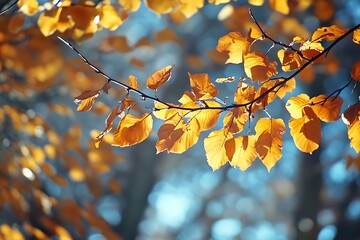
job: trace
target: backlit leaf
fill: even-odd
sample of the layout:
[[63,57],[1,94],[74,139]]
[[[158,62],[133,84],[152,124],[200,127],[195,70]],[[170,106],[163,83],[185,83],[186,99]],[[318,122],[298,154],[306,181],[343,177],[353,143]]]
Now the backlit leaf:
[[302,151],[307,153],[311,153],[318,148],[321,138],[321,124],[320,120],[316,115],[313,110],[309,107],[303,107],[303,117],[297,119],[293,118],[289,121],[290,134],[293,137],[296,147]]
[[257,154],[269,171],[276,163],[280,159],[282,155],[282,149],[283,145],[282,140],[282,135],[285,131],[285,125],[282,119],[265,118],[261,118],[257,123],[255,127],[256,135],[256,139],[255,148]]
[[143,141],[148,137],[152,129],[153,124],[153,120],[150,114],[146,113],[140,116],[135,116],[128,114],[120,121],[119,125],[114,137],[112,145],[117,146],[124,147],[134,145]]
[[267,56],[265,53],[259,52],[252,52],[247,54],[246,54],[244,58],[244,67],[246,75],[254,81],[259,81],[259,83],[266,81],[278,73],[277,68],[277,63],[275,62],[269,61]]
[[171,109],[167,106],[159,102],[155,101],[154,102],[154,106],[155,110],[153,111],[153,115],[158,118],[164,120],[168,119],[169,118],[178,112],[177,111],[177,110],[173,108]]
[[255,146],[255,142],[256,138],[253,134],[249,136],[241,136],[234,138],[235,144],[235,151],[231,159],[229,157],[231,166],[234,166],[238,167],[243,171],[244,171],[250,166],[257,156],[256,153]]
[[313,42],[318,42],[324,40],[328,41],[332,41],[336,39],[342,35],[347,32],[347,29],[341,29],[335,25],[331,25],[333,26],[318,28],[313,34],[311,40]]
[[250,102],[254,100],[256,92],[256,90],[255,86],[250,86],[250,85],[243,82],[239,82],[237,89],[234,95],[234,101],[239,104],[245,104]]
[[163,84],[170,79],[173,66],[171,65],[169,65],[153,73],[147,80],[147,87],[153,90],[155,90]]
[[353,33],[353,42],[357,44],[360,44],[360,29],[356,29]]
[[99,8],[98,8],[100,16],[100,20],[99,24],[105,28],[106,28],[112,31],[116,30],[122,23],[123,22],[120,16],[113,6],[109,5],[99,5]]
[[[232,156],[234,152],[234,142],[233,135],[230,133],[225,129],[220,129],[222,130],[217,130],[210,133],[208,137],[204,139],[204,146],[208,163],[214,171],[218,169],[222,166],[228,161],[228,157],[226,156]],[[229,141],[227,149],[225,146],[226,142],[228,142]]]
[[118,110],[120,106],[119,104],[115,106],[109,114],[105,121],[105,129],[101,132],[99,134],[96,138],[95,140],[95,144],[96,148],[98,148],[100,143],[105,135],[106,134],[111,131],[113,122],[116,117],[118,114]]
[[269,0],[269,6],[273,9],[281,13],[286,15],[289,14],[290,10],[288,3],[288,0]]
[[220,83],[229,82],[233,82],[235,79],[235,77],[233,76],[230,77],[218,78],[215,80],[215,82]]
[[298,119],[303,117],[303,107],[307,105],[310,99],[308,95],[304,94],[301,94],[295,97],[292,97],[288,100],[286,104],[286,108],[289,112],[292,118]]
[[174,8],[176,6],[177,2],[176,0],[169,0],[165,1],[161,0],[145,0],[145,3],[150,9],[159,14],[165,14],[171,12]]
[[19,0],[17,3],[18,6],[20,11],[27,15],[33,15],[37,13],[39,6],[39,5],[37,0]]
[[287,51],[283,49],[280,49],[277,54],[280,61],[282,65],[282,70],[286,72],[298,69],[302,64],[302,59],[298,53],[294,52],[289,50]]
[[244,56],[249,52],[250,44],[250,43],[247,38],[242,36],[239,32],[231,32],[224,36],[219,39],[218,44],[216,48],[219,52],[227,52],[229,56],[226,62],[224,63],[233,63],[235,64],[242,63],[244,59]]
[[349,126],[350,125],[351,125],[355,122],[359,120],[360,116],[360,102],[359,102],[355,104],[348,107],[348,108],[342,115],[342,119],[345,124]]
[[137,82],[137,78],[135,76],[131,75],[129,75],[128,79],[130,84],[130,88],[131,87],[137,90],[139,89],[139,86]]
[[79,105],[77,109],[77,111],[83,112],[84,111],[89,111],[92,107],[96,99],[99,95],[99,91],[93,91],[89,90],[91,91],[86,91],[82,93],[82,94],[75,98],[75,103],[79,103]]
[[118,1],[123,8],[128,11],[137,11],[139,8],[141,4],[141,0],[118,0]]
[[[295,78],[292,78],[286,82],[280,89],[278,89],[276,94],[279,98],[283,98],[287,93],[292,92],[293,88],[294,90],[296,86],[296,82]],[[283,80],[279,80],[276,82],[281,81]]]
[[163,124],[159,129],[158,134],[158,140],[156,144],[157,153],[167,150],[169,152],[178,153],[182,153],[195,144],[198,140],[200,132],[200,126],[196,118],[186,123],[183,118],[179,114],[175,114],[166,121]]
[[265,0],[248,0],[248,3],[255,6],[259,6],[263,5],[263,4]]
[[343,102],[341,98],[339,97],[329,97],[326,101],[324,100],[328,97],[325,95],[320,95],[316,97],[315,97],[310,100],[311,103],[316,105],[311,106],[311,107],[316,115],[317,115],[319,119],[325,122],[329,122],[338,120],[339,118],[340,109]]
[[234,134],[239,132],[243,130],[246,123],[249,118],[249,113],[244,111],[244,108],[234,108],[230,111],[232,112],[227,113],[224,118],[223,123],[225,129],[228,129],[229,132]]
[[351,76],[351,78],[359,82],[360,82],[360,60],[356,62],[355,62],[352,67]]
[[62,8],[55,8],[48,11],[44,12],[41,13],[38,19],[38,25],[41,32],[44,36],[49,36],[53,34],[57,29],[58,31],[58,24],[61,12],[62,12]]
[[195,95],[197,99],[204,100],[216,97],[218,93],[218,89],[210,81],[208,74],[205,73],[195,74],[188,73],[191,87],[193,92]]
[[359,135],[360,131],[360,122],[359,117],[353,124],[349,126],[348,131],[348,137],[350,140],[350,146],[354,148],[357,153],[360,153],[360,139]]
[[[221,112],[221,110],[211,109],[206,109],[202,110],[196,111],[188,113],[188,117],[191,119],[194,118],[198,120],[199,124],[200,131],[204,131],[213,128],[216,124],[218,119]],[[213,107],[221,107],[221,106],[218,102],[212,101],[204,101],[204,104],[206,104],[206,106]],[[200,107],[198,104],[196,106]]]

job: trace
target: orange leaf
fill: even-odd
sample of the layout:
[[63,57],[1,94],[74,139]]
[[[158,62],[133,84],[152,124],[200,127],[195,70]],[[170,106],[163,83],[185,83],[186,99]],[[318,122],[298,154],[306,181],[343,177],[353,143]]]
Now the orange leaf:
[[353,124],[349,126],[348,131],[348,137],[350,140],[350,146],[354,148],[357,153],[360,153],[360,139],[359,135],[360,131],[360,123],[359,116],[358,118]]
[[228,52],[229,57],[225,63],[233,63],[235,64],[242,63],[244,59],[244,55],[246,55],[249,51],[250,47],[250,43],[247,38],[242,36],[239,32],[231,32],[226,35],[220,38],[218,42],[218,44],[216,48],[219,52]]
[[[188,118],[190,119],[194,118],[198,120],[200,128],[200,131],[204,131],[213,128],[216,124],[218,119],[221,112],[221,110],[209,109],[206,109],[202,110],[196,111],[188,113]],[[203,101],[203,102],[206,106],[213,107],[221,107],[221,106],[218,102],[212,101]],[[200,107],[197,103],[194,107]]]
[[155,110],[153,111],[153,115],[158,118],[161,119],[165,120],[169,118],[178,112],[177,111],[176,109],[171,109],[167,106],[159,102],[155,101],[154,102],[154,106]]
[[[230,133],[225,129],[220,129],[222,130],[217,130],[210,133],[208,137],[204,139],[204,146],[208,163],[214,171],[218,169],[222,166],[228,161],[228,157],[226,156],[232,156],[234,151],[234,142],[233,135]],[[227,148],[225,145],[227,142]]]
[[302,59],[298,53],[289,50],[287,51],[283,50],[285,49],[280,49],[277,54],[280,61],[282,65],[282,70],[286,72],[289,71],[291,71],[299,68],[302,64]]
[[360,60],[358,61],[357,62],[353,64],[351,74],[352,79],[356,80],[356,81],[360,82]]
[[269,0],[269,4],[271,8],[281,13],[286,15],[289,14],[290,10],[288,3],[288,0]]
[[235,77],[233,76],[230,77],[218,78],[215,80],[215,82],[220,83],[229,82],[233,82],[235,79]]
[[242,171],[245,171],[252,163],[255,159],[257,155],[256,156],[255,143],[256,138],[253,134],[249,136],[240,136],[235,138],[235,151],[230,161],[231,166],[235,166],[239,167]]
[[95,142],[95,147],[98,148],[100,143],[105,135],[106,134],[111,131],[113,122],[116,117],[118,114],[118,110],[120,105],[119,104],[115,106],[108,116],[105,121],[105,126],[106,126],[104,130],[96,137]]
[[328,41],[332,41],[336,39],[342,35],[347,32],[347,29],[341,29],[336,26],[337,25],[331,25],[333,26],[318,28],[313,34],[311,40],[313,42],[318,42],[324,40]]
[[141,0],[118,0],[118,1],[123,8],[128,11],[137,11],[139,8],[141,4]]
[[177,3],[177,0],[169,0],[165,1],[161,0],[145,0],[145,3],[150,9],[159,14],[165,14],[170,12],[173,10]]
[[320,120],[316,115],[313,110],[309,107],[304,107],[302,113],[303,111],[303,117],[296,119],[293,118],[289,120],[290,133],[294,140],[296,147],[302,151],[307,153],[311,153],[318,148],[321,138],[321,124]]
[[168,152],[179,153],[179,154],[184,152],[198,141],[198,139],[200,132],[200,126],[197,120],[193,119],[186,123],[180,115],[175,114],[166,121],[164,123],[159,129],[158,134],[158,140],[156,144],[157,153],[161,152],[167,149]]
[[58,28],[58,24],[61,12],[62,12],[62,8],[55,8],[48,11],[44,12],[41,13],[38,19],[38,21],[37,23],[41,32],[44,36],[49,36],[53,34]]
[[263,4],[265,0],[248,0],[248,3],[255,6],[259,6],[263,5]]
[[96,99],[99,95],[99,91],[94,91],[90,90],[82,93],[82,94],[75,98],[75,103],[79,103],[79,105],[77,109],[77,111],[83,112],[84,111],[89,111],[92,107]]
[[234,95],[234,101],[239,104],[245,104],[254,100],[256,92],[256,90],[255,86],[251,86],[243,82],[239,82],[238,87],[235,94]]
[[245,112],[244,109],[244,108],[234,108],[230,111],[232,112],[227,113],[224,118],[223,123],[225,129],[228,129],[229,132],[234,134],[239,132],[242,131],[249,117],[249,113]]
[[256,135],[256,139],[255,148],[257,154],[269,171],[275,165],[277,161],[281,158],[282,154],[281,150],[283,146],[282,139],[282,135],[285,131],[285,125],[282,119],[265,118],[261,118],[257,123],[255,127]]
[[[282,98],[287,94],[285,93],[292,92],[293,88],[294,90],[296,86],[296,82],[295,78],[290,78],[292,79],[288,80],[279,90],[278,89],[276,95],[280,98]],[[278,81],[283,81],[281,80],[277,80],[276,83],[278,83]]]
[[353,33],[353,39],[354,43],[359,44],[360,44],[360,29],[356,29]]
[[301,94],[295,97],[292,97],[288,100],[286,104],[286,108],[289,112],[292,118],[298,119],[303,117],[303,107],[307,105],[310,99],[308,95],[304,94]]
[[153,120],[150,114],[146,113],[141,116],[135,116],[128,114],[120,121],[119,125],[114,137],[112,145],[114,146],[118,146],[122,147],[134,145],[143,141],[148,137],[152,129],[153,124]]
[[355,122],[359,120],[360,112],[360,102],[359,102],[355,104],[348,107],[348,108],[342,115],[342,119],[345,124],[349,126],[350,125],[351,125]]
[[135,76],[131,75],[129,75],[128,79],[130,84],[130,88],[131,87],[137,90],[139,89],[139,86],[137,82],[137,78]]
[[100,5],[96,8],[99,10],[100,17],[100,21],[99,24],[105,28],[110,30],[113,31],[117,29],[122,23],[123,22],[120,16],[116,10],[112,5],[107,5],[103,4],[105,5]]
[[278,63],[269,61],[267,55],[261,52],[252,52],[247,54],[246,54],[244,58],[244,67],[246,75],[251,78],[253,82],[257,80],[260,83],[264,82],[271,78],[272,76],[277,74],[278,72],[276,68]]
[[208,74],[204,73],[198,74],[194,74],[188,73],[192,90],[194,93],[197,99],[204,100],[216,97],[218,93],[218,89],[210,81]]
[[172,65],[169,65],[153,73],[147,80],[147,87],[153,90],[155,90],[163,84],[170,79],[171,75],[171,71],[173,67]]
[[36,14],[38,10],[39,6],[37,0],[19,0],[17,3],[19,10],[25,14],[30,16]]
[[[343,102],[341,98],[339,97],[329,97],[324,103],[324,100],[328,97],[325,95],[320,95],[316,97],[315,97],[310,100],[311,103],[317,105],[312,105],[311,107],[319,119],[325,122],[329,122],[338,120],[339,118],[340,109]],[[320,104],[315,104],[318,103]]]

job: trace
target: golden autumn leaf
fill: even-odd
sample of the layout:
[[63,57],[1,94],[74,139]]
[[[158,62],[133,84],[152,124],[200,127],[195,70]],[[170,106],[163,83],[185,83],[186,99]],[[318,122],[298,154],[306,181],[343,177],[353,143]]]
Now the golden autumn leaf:
[[319,119],[325,122],[330,122],[338,120],[339,118],[340,109],[343,102],[341,98],[339,97],[329,97],[325,95],[320,95],[311,99],[310,100],[310,104],[316,104],[311,106],[311,107]]
[[171,72],[173,67],[174,66],[170,65],[158,70],[151,75],[147,80],[147,86],[149,89],[156,90],[163,84],[168,81],[171,77]]
[[290,133],[294,140],[296,147],[302,151],[307,153],[311,153],[318,148],[321,138],[321,124],[320,120],[313,111],[311,107],[304,107],[302,110],[302,117],[297,119],[294,118],[290,119],[289,123]]
[[230,0],[208,0],[208,2],[212,4],[219,5],[221,4],[230,2]]
[[153,124],[153,120],[150,114],[146,113],[140,116],[135,116],[128,114],[121,120],[119,124],[112,143],[113,146],[117,146],[124,147],[134,145],[143,141],[148,137],[152,129]]
[[248,0],[248,3],[255,6],[262,6],[265,0]]
[[286,72],[298,69],[302,64],[302,60],[301,56],[297,53],[289,50],[287,51],[283,49],[280,49],[277,54],[280,61],[282,65],[282,70]]
[[79,104],[77,111],[83,112],[84,111],[89,111],[92,107],[95,102],[96,98],[98,97],[100,92],[98,91],[89,90],[82,93],[82,94],[75,98],[75,103]]
[[282,135],[285,131],[285,125],[282,119],[264,118],[260,118],[255,127],[256,135],[256,139],[255,148],[258,156],[262,161],[267,168],[269,172],[271,169],[282,156],[282,149],[283,145],[282,140]]
[[95,147],[98,148],[100,143],[105,135],[111,131],[113,122],[116,117],[117,115],[118,117],[118,110],[120,106],[118,103],[112,110],[107,117],[105,121],[105,129],[101,132],[99,134],[95,139]]
[[357,44],[360,44],[360,29],[356,29],[353,33],[353,42]]
[[[199,123],[199,129],[200,131],[204,131],[213,128],[216,124],[218,119],[221,112],[221,110],[211,109],[204,109],[197,111],[191,112],[187,115],[190,119],[194,118],[195,120],[196,118]],[[203,101],[203,105],[204,104],[209,107],[221,107],[221,106],[218,102],[212,101]],[[194,107],[200,107],[196,102],[196,106],[195,104]]]
[[169,118],[178,112],[177,109],[173,108],[170,108],[166,105],[162,103],[155,101],[154,102],[154,111],[152,112],[155,117],[160,119],[165,120]]
[[235,79],[235,77],[233,76],[230,77],[218,78],[215,80],[215,82],[220,83],[229,82],[233,82]]
[[254,82],[255,81],[259,81],[259,83],[262,83],[268,80],[274,75],[278,74],[277,67],[277,63],[275,62],[269,61],[269,60],[266,54],[261,52],[253,52],[246,54],[244,57],[244,67],[246,75]]
[[[57,29],[58,31],[58,24],[61,12],[62,12],[62,8],[55,8],[48,11],[44,12],[41,13],[38,19],[38,25],[41,32],[44,36],[49,36],[53,34]],[[69,28],[72,27],[70,24]]]
[[208,74],[204,73],[194,74],[188,73],[191,87],[193,92],[195,95],[197,99],[202,100],[210,99],[216,97],[218,93],[218,89],[216,88],[214,84],[211,83]]
[[226,114],[223,120],[223,125],[226,130],[227,128],[229,132],[234,134],[239,132],[243,130],[246,123],[249,118],[249,113],[245,111],[245,108],[233,108],[230,112]]
[[38,1],[36,0],[20,0],[17,3],[18,8],[19,6],[19,10],[25,14],[30,16],[36,14],[38,12],[39,6]]
[[187,19],[194,15],[194,14],[198,12],[198,10],[204,6],[204,0],[181,0],[175,11],[177,11],[179,12]]
[[133,11],[133,12],[137,11],[140,7],[141,3],[141,0],[118,0],[118,1],[123,8],[128,11]]
[[355,122],[359,120],[360,116],[360,102],[359,102],[355,104],[348,107],[348,108],[342,115],[342,119],[345,124],[349,126],[350,125],[351,125]]
[[112,31],[116,30],[122,23],[123,22],[120,15],[119,14],[114,7],[110,5],[105,4],[103,5],[99,5],[98,9],[100,18],[100,20],[99,24],[105,28],[108,29]]
[[281,13],[286,15],[289,14],[290,10],[288,3],[288,0],[269,0],[269,6],[273,9]]
[[359,82],[360,82],[360,60],[359,60],[353,64],[351,74],[351,78]]
[[167,150],[168,152],[179,153],[179,154],[184,152],[195,144],[197,143],[199,137],[200,131],[200,127],[199,122],[195,118],[190,120],[187,122],[184,121],[183,117],[178,114],[176,114],[167,119],[159,129],[158,134],[158,140],[156,144],[157,153]]
[[[296,86],[296,82],[295,78],[291,78],[290,80],[286,81],[287,82],[283,85],[277,90],[275,91],[277,91],[276,96],[277,96],[282,99],[287,93],[292,92],[293,88],[294,90]],[[281,80],[277,80],[276,83],[278,83],[278,81],[283,81]]]
[[139,85],[137,81],[137,78],[135,76],[131,75],[129,75],[128,78],[130,84],[130,88],[131,86],[132,88],[137,90],[139,89]]
[[303,109],[308,103],[310,99],[308,95],[304,94],[301,94],[295,97],[292,97],[288,100],[286,104],[286,108],[289,112],[292,118],[297,119],[302,118],[303,114]]
[[311,41],[314,42],[318,42],[324,40],[328,41],[332,41],[336,39],[342,35],[347,32],[347,29],[341,29],[335,25],[331,25],[333,26],[319,28],[314,32],[311,38]]
[[158,14],[165,14],[170,12],[174,9],[177,4],[177,1],[175,0],[169,0],[165,1],[161,0],[145,0],[145,4],[152,10]]
[[348,137],[350,140],[350,146],[354,148],[357,153],[360,153],[360,139],[359,135],[360,131],[360,122],[359,117],[353,124],[348,127]]
[[242,63],[244,59],[244,57],[249,51],[250,47],[250,43],[247,38],[242,36],[239,32],[231,32],[226,35],[222,37],[219,39],[217,47],[216,46],[217,51],[222,52],[227,52],[229,57],[228,58],[225,63],[233,63],[235,64]]
[[231,159],[229,157],[231,166],[235,166],[240,168],[243,172],[244,171],[250,166],[257,156],[255,146],[255,142],[256,138],[253,134],[248,136],[241,136],[234,138],[235,146],[235,151]]
[[209,136],[205,138],[204,142],[204,146],[206,154],[207,161],[210,166],[213,170],[214,171],[218,169],[225,164],[228,160],[228,156],[232,156],[234,152],[234,142],[233,135],[230,133],[225,129],[220,129],[222,130],[217,130],[210,133]]
[[239,82],[237,89],[234,95],[234,101],[239,104],[245,104],[254,100],[256,92],[256,87],[254,86],[250,86],[250,85],[243,82]]

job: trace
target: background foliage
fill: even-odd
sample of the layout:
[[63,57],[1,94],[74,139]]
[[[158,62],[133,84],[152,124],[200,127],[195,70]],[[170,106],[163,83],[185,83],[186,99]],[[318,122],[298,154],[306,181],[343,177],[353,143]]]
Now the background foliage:
[[[161,153],[156,132],[163,124],[155,119],[147,140],[127,149],[111,146],[116,128],[103,137],[99,148],[95,147],[94,140],[109,124],[102,125],[119,100],[124,111],[132,103],[131,112],[139,116],[153,108],[153,101],[143,101],[142,96],[132,95],[132,100],[122,101],[127,93],[123,88],[113,87],[109,90],[102,77],[55,36],[61,36],[73,45],[92,63],[113,79],[168,102],[178,102],[185,90],[190,91],[188,71],[193,78],[205,77],[196,73],[207,73],[219,92],[217,98],[230,103],[241,78],[254,76],[241,64],[223,64],[243,62],[240,56],[224,54],[218,40],[235,31],[241,32],[240,39],[244,39],[250,27],[257,38],[260,32],[247,10],[251,6],[254,15],[268,35],[278,41],[290,43],[296,35],[308,40],[318,28],[334,25],[342,29],[350,29],[360,22],[358,1],[236,1],[117,1],[51,1],[21,0],[0,17],[0,119],[1,123],[0,214],[0,237],[7,239],[140,239],[275,239],[359,239],[358,229],[360,217],[359,178],[356,170],[360,168],[359,157],[350,146],[347,126],[340,120],[330,123],[321,123],[322,138],[318,149],[310,155],[301,153],[294,144],[290,129],[286,126],[286,134],[277,137],[282,139],[282,158],[269,173],[258,160],[245,172],[247,166],[237,165],[241,170],[225,165],[214,173],[206,163],[206,157],[213,147],[208,150],[203,143],[209,132],[202,136],[196,145],[180,155]],[[358,102],[359,90],[354,81],[348,82],[351,76],[359,81],[356,64],[359,48],[350,35],[335,46],[326,57],[309,66],[296,76],[296,88],[282,99],[276,100],[263,111],[257,111],[248,131],[267,133],[257,127],[256,122],[272,116],[283,133],[281,121],[288,123],[290,119],[302,119],[284,103],[301,99],[304,103],[321,94],[329,94],[343,86],[340,96],[343,101],[339,113]],[[271,61],[279,58],[285,71],[301,67],[301,61],[293,61],[288,66],[284,64],[286,53],[269,41],[256,41],[253,47],[267,54]],[[157,70],[168,66],[164,72],[172,71],[172,79],[154,93],[151,89],[158,89],[157,80],[151,88],[146,80]],[[343,33],[330,28],[335,38],[322,35],[324,41],[333,41]],[[313,106],[304,110],[306,117],[314,119],[313,112],[319,111]],[[339,114],[322,116],[316,115],[321,119],[336,120]],[[7,9],[13,2],[1,1],[0,8]],[[217,132],[223,127],[222,117],[215,126]],[[73,102],[74,97],[81,103],[77,107]],[[97,95],[99,89],[110,93]],[[88,110],[92,106],[91,112],[81,113],[76,111]],[[353,138],[359,145],[356,130]],[[217,77],[219,82],[236,80],[232,82],[215,83]],[[121,136],[130,136],[133,130]],[[119,145],[132,145],[122,141]],[[203,93],[198,93],[197,98],[201,99]],[[174,151],[181,152],[181,145]]]

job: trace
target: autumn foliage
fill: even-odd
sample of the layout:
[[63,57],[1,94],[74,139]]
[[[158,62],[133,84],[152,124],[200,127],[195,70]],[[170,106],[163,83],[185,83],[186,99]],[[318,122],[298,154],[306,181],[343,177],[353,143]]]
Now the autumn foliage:
[[[93,111],[106,116],[105,123],[92,133],[88,152],[83,151],[79,144],[81,132],[80,126],[75,126],[61,136],[40,116],[32,112],[24,112],[21,108],[5,104],[0,107],[0,123],[13,125],[14,131],[27,136],[31,145],[16,145],[4,150],[4,156],[8,157],[10,151],[19,152],[17,163],[6,160],[5,176],[17,176],[17,164],[25,171],[24,176],[36,179],[42,174],[58,185],[66,185],[68,181],[85,182],[93,195],[98,197],[102,192],[96,173],[106,173],[120,157],[113,153],[115,147],[127,147],[141,143],[152,135],[156,137],[155,149],[158,154],[164,152],[182,154],[203,139],[204,151],[208,164],[214,171],[227,164],[245,172],[258,157],[269,172],[282,157],[284,134],[288,132],[299,151],[311,154],[319,148],[322,140],[322,124],[342,120],[346,126],[349,143],[356,153],[360,154],[360,99],[348,106],[344,106],[341,94],[344,89],[360,83],[360,59],[353,63],[352,69],[344,79],[350,79],[343,85],[334,86],[333,91],[310,96],[306,93],[292,94],[300,80],[310,83],[314,80],[315,66],[321,66],[329,75],[337,71],[339,61],[330,53],[347,38],[352,39],[351,44],[360,44],[360,24],[347,29],[334,21],[311,32],[290,17],[272,26],[261,23],[249,8],[265,5],[280,15],[290,15],[312,8],[320,21],[328,21],[333,14],[332,8],[321,1],[304,1],[248,0],[249,5],[245,7],[235,5],[229,0],[174,0],[162,1],[156,0],[80,1],[64,0],[54,1],[18,0],[12,15],[4,11],[0,16],[0,69],[9,83],[1,84],[1,92],[8,94],[12,91],[16,91],[20,99],[31,98],[36,91],[43,91],[57,84],[57,75],[70,79],[65,87],[72,89],[84,89],[80,94],[72,92],[79,112]],[[204,63],[195,56],[188,56],[188,62],[194,67],[187,75],[187,79],[178,79],[173,72],[176,67],[172,62],[154,71],[145,79],[138,79],[136,71],[125,80],[116,80],[87,59],[87,53],[78,51],[77,44],[84,44],[102,30],[115,31],[135,12],[142,6],[154,12],[159,17],[168,17],[174,24],[182,24],[208,4],[219,5],[218,19],[230,30],[220,37],[208,55],[214,65],[232,64],[237,66],[242,77],[226,76],[215,76],[193,70]],[[28,190],[26,184],[20,181],[15,183],[18,188],[42,202],[40,215],[46,215],[46,206],[58,207],[60,220],[70,218],[79,236],[85,232],[82,221],[89,222],[110,239],[119,239],[104,220],[94,214],[95,209],[90,206],[81,206],[73,201],[61,202],[39,190],[40,182],[32,182],[34,191]],[[109,35],[102,40],[98,48],[105,54],[111,52],[127,53],[155,43],[160,44],[167,41],[183,44],[182,40],[172,29],[165,29],[155,34],[154,40],[143,38],[130,46],[125,36]],[[23,216],[29,207],[23,195],[0,177],[0,186],[5,189],[0,195],[1,202],[19,202],[11,206],[18,215]],[[175,103],[157,97],[167,83],[176,81],[187,81],[188,87]],[[52,233],[65,239],[71,239],[70,233],[57,223],[42,217],[39,222]],[[65,160],[63,168],[68,171],[69,179],[59,176],[45,159],[54,160],[59,157]],[[7,225],[0,225],[0,238],[24,239],[20,232]],[[72,111],[57,103],[49,103],[45,107],[61,116],[73,117]],[[289,120],[281,119],[268,109],[276,102],[287,112]],[[33,238],[46,239],[44,232],[33,226],[27,225],[23,228]],[[103,94],[115,95],[119,101],[111,105],[97,105]],[[79,56],[76,60],[66,60],[59,48],[59,43]],[[121,186],[116,182],[109,180],[106,187],[112,192],[121,193]],[[42,148],[32,144],[32,139],[46,134]],[[128,63],[142,69],[146,63],[140,59],[132,58]],[[227,84],[237,84],[230,94],[221,92]],[[360,166],[359,160],[350,157],[349,165]],[[277,39],[276,32],[284,31],[285,39]],[[22,84],[17,74],[26,76],[26,85]],[[27,19],[35,20],[30,24],[26,24]],[[91,166],[84,171],[83,164]],[[146,103],[150,103],[150,107],[142,107]]]

